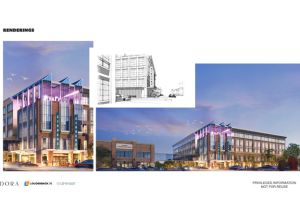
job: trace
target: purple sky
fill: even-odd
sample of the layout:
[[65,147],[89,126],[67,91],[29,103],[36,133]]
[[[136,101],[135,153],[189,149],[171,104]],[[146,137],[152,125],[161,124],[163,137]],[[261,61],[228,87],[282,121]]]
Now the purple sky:
[[287,136],[287,144],[291,142],[300,144],[300,131],[299,127],[300,113],[300,64],[202,64],[196,66],[196,103],[197,107],[193,109],[189,108],[160,109],[138,108],[129,109],[121,108],[109,108],[97,109],[97,139],[102,139],[109,140],[113,138],[133,140],[140,142],[155,144],[157,152],[172,152],[172,146],[175,142],[212,121],[230,123],[234,127],[265,132]]
[[3,75],[4,87],[4,99],[10,97],[44,76],[51,73],[54,80],[60,80],[67,76],[69,77],[71,82],[80,79],[82,79],[84,87],[89,85],[89,48],[93,47],[93,41],[66,41],[68,42],[60,41],[4,41],[3,45],[4,71]]

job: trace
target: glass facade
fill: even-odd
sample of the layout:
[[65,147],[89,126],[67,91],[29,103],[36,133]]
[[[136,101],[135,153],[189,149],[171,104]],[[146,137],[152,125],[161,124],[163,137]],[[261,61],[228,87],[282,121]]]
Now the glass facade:
[[133,153],[132,152],[132,151],[117,150],[116,153],[116,157],[119,158],[132,158]]
[[61,131],[70,131],[70,108],[68,103],[66,102],[60,102],[60,113],[61,117],[60,115],[61,121]]
[[42,130],[51,130],[51,126],[52,122],[51,117],[52,116],[51,101],[47,99],[44,99],[42,102]]
[[82,132],[83,112],[83,106],[79,104],[74,104],[74,115],[77,115],[78,117],[78,131],[81,132]]

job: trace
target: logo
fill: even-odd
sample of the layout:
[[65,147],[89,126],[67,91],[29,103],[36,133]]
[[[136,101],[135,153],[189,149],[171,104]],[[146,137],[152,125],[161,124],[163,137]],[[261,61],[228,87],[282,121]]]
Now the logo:
[[41,185],[46,186],[44,185],[49,186],[53,185],[53,183],[51,182],[39,182],[25,181],[24,184],[24,186],[36,186],[34,185],[39,186],[43,186]]
[[29,186],[30,185],[30,181],[25,181],[24,184],[24,186]]
[[19,185],[18,181],[0,181],[0,187],[12,186],[12,187],[16,186],[20,186]]

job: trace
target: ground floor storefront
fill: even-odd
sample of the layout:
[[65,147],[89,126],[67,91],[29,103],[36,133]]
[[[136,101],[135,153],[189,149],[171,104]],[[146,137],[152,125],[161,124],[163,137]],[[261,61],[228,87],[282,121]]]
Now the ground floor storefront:
[[[196,163],[196,166],[200,167],[204,167],[210,169],[228,169],[232,166],[236,166],[236,165],[240,166],[244,168],[252,168],[261,167],[264,165],[276,165],[276,162],[271,162],[255,161],[243,161],[225,160],[215,160],[205,161],[195,160],[192,162]],[[194,163],[193,165],[195,165]]]
[[[47,150],[42,150],[41,154],[39,154],[34,151],[24,151],[20,150],[8,152],[4,152],[4,161],[10,163],[14,163],[18,162],[25,163],[29,163],[36,164],[40,166],[71,166],[82,161],[87,159],[88,158],[88,154],[86,150],[54,150],[51,149]],[[38,156],[42,157],[38,159]]]

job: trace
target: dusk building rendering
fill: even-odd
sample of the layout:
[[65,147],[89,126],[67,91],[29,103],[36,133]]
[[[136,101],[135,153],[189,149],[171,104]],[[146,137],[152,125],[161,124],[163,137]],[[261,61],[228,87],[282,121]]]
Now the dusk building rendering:
[[264,163],[268,163],[268,158],[267,154],[276,158],[278,158],[282,155],[285,148],[286,137],[278,135],[230,127],[230,124],[226,125],[222,123],[218,125],[214,123],[210,123],[193,133],[187,136],[172,146],[173,148],[174,160],[189,161],[196,163],[200,166],[211,168],[225,169],[233,165],[238,164],[243,166],[254,167],[260,166]]
[[115,70],[116,90],[116,94],[120,95],[129,96],[135,98],[143,98],[150,97],[156,88],[156,74],[152,56],[146,55],[126,55],[118,56],[118,54],[115,58]]
[[92,156],[88,149],[92,149],[93,139],[93,110],[89,106],[89,89],[82,86],[82,81],[78,80],[72,83],[68,77],[58,81],[54,81],[51,75],[47,75],[23,89],[16,94],[4,100],[3,109],[3,119],[4,161],[9,163],[22,162],[28,162],[36,164],[40,166],[66,166],[77,161],[82,161]]

